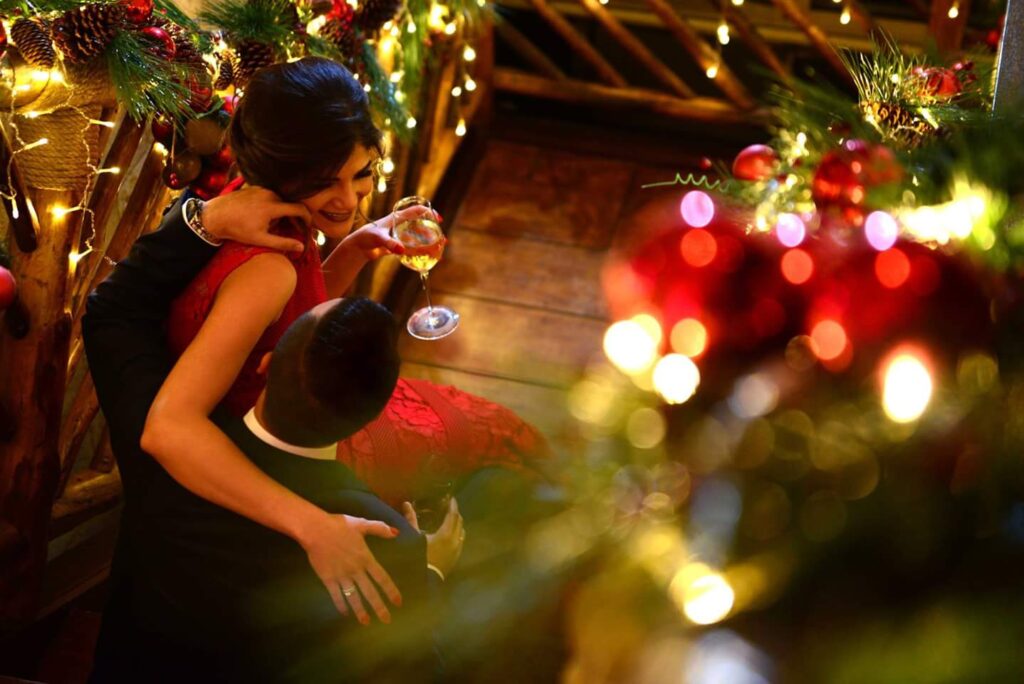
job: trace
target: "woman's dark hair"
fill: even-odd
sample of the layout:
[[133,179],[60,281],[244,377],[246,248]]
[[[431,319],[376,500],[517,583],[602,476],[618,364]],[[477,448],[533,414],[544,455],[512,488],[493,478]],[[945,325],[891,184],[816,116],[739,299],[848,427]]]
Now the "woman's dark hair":
[[232,118],[229,134],[231,147],[240,171],[248,183],[270,189],[290,201],[301,200],[329,187],[357,144],[382,154],[382,134],[373,122],[366,93],[350,72],[339,63],[323,58],[309,57],[292,62],[274,65],[260,70],[250,80]]
[[397,381],[400,363],[397,350],[398,330],[391,313],[381,305],[363,297],[341,299],[318,318],[309,313],[298,318],[281,337],[273,353],[268,371],[263,417],[267,427],[278,438],[298,446],[323,446],[350,436],[379,414],[391,396]]

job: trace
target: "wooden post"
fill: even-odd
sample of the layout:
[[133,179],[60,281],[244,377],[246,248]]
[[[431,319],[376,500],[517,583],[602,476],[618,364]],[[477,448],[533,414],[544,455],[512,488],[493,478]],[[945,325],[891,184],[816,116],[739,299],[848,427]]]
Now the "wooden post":
[[[743,11],[730,3],[724,7],[723,12],[731,27],[735,29],[738,36],[768,68],[781,77],[783,81],[791,81],[792,75],[788,68],[784,66],[768,42],[762,37],[757,29]],[[719,0],[708,0],[710,5],[718,10],[720,6]]]
[[1005,23],[998,57],[993,108],[996,112],[1002,114],[1020,112],[1020,108],[1024,103],[1024,0],[1008,0]]
[[0,513],[3,519],[14,527],[24,542],[23,550],[10,560],[0,580],[0,605],[7,619],[22,620],[30,618],[35,610],[46,556],[49,513],[60,475],[59,440],[71,319],[66,307],[69,275],[69,255],[78,238],[82,212],[78,211],[61,216],[48,210],[55,206],[77,206],[82,197],[78,191],[39,190],[33,193],[32,202],[42,209],[37,249],[30,253],[13,254],[12,267],[19,284],[20,296],[30,316],[30,332],[22,339],[5,338],[0,346],[0,402],[16,420],[15,430],[10,440],[0,445]]
[[494,23],[495,29],[502,39],[507,43],[529,63],[536,68],[546,76],[558,80],[566,79],[565,73],[538,48],[524,35],[509,22],[498,16]]
[[[965,29],[970,9],[970,0],[932,0],[931,15],[929,26],[929,32],[935,39],[937,48],[941,54],[948,54],[957,52],[961,48]],[[1006,25],[1010,25],[1008,14]],[[951,10],[956,16],[950,17]]]

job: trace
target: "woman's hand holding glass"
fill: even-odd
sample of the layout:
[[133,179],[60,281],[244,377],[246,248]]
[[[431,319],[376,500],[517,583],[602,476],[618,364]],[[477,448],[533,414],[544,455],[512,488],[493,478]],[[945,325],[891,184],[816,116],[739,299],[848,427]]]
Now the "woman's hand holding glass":
[[[459,511],[456,499],[452,496],[449,501],[447,513],[442,523],[436,532],[425,534],[427,542],[427,562],[438,569],[446,577],[453,570],[461,555],[465,538],[463,519]],[[403,507],[403,514],[409,522],[412,527],[419,531],[418,517],[414,508],[410,502],[404,502]]]

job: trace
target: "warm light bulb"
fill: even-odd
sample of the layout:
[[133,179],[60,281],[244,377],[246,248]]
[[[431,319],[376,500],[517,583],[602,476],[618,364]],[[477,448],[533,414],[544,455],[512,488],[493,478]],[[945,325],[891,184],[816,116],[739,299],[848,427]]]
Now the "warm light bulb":
[[716,623],[727,617],[735,603],[735,592],[725,577],[700,563],[690,563],[679,570],[671,583],[669,590],[671,596],[682,609],[686,617],[692,622],[699,625],[708,625]]
[[846,25],[850,23],[851,19],[851,14],[848,8],[844,7],[839,20],[842,25]]
[[467,129],[465,120],[460,118],[460,119],[456,127],[455,132],[458,137],[463,137],[466,133]]
[[743,5],[744,4],[744,0],[732,0],[732,4],[737,7],[739,7]]
[[915,421],[923,414],[931,399],[933,388],[933,380],[928,369],[917,353],[906,351],[893,356],[885,367],[884,374],[882,404],[886,415],[893,421],[899,423],[907,423]]
[[477,85],[475,81],[471,78],[467,76],[464,87],[467,92],[472,92],[476,90]]
[[627,374],[639,374],[646,370],[654,363],[657,352],[657,342],[640,322],[634,320],[618,321],[611,325],[606,332],[603,341],[603,347],[606,355],[613,364]]
[[395,170],[395,166],[394,162],[390,157],[386,157],[382,162],[381,169],[384,174],[391,174]]
[[400,70],[395,70],[390,76],[390,81],[397,84],[402,80],[404,73]]
[[115,167],[110,167],[97,170],[97,174],[109,173],[114,175],[121,174],[121,167],[117,166],[113,166]]
[[380,194],[387,190],[387,181],[383,178],[378,179],[377,190]]
[[326,244],[326,236],[323,232],[317,231],[316,236],[316,242],[318,246],[322,246]]
[[369,93],[373,90],[371,84],[368,83],[363,86],[364,92]]
[[462,87],[456,84],[451,90],[451,95],[456,98],[460,97],[462,93]]
[[44,137],[35,141],[24,146],[21,151],[24,151],[43,146],[49,143],[49,139]]
[[417,124],[417,120],[413,117],[409,117],[406,122],[406,127],[410,129],[411,129],[415,128]]
[[454,35],[457,29],[455,22],[449,22],[444,29],[444,33],[447,35]]
[[411,21],[409,21],[407,25],[407,32],[411,34],[412,34],[416,33],[417,29],[415,22]]
[[706,76],[710,79],[715,79],[718,75],[719,66],[717,62],[708,66],[706,70]]
[[665,402],[671,404],[682,404],[695,394],[700,382],[700,376],[699,369],[689,357],[682,354],[668,354],[660,360],[654,368],[653,381],[655,389]]
[[728,44],[730,40],[730,33],[728,24],[724,21],[717,26],[717,36],[720,43],[723,46]]
[[477,54],[473,47],[466,45],[463,52],[463,59],[468,62],[473,62],[476,58]]
[[959,2],[954,2],[952,6],[949,9],[947,15],[949,19],[956,19],[959,15]]

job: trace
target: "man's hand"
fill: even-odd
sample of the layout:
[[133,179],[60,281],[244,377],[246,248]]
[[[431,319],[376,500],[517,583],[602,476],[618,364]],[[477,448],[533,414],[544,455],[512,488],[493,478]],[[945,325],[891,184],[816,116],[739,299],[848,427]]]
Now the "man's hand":
[[270,190],[259,187],[246,187],[228,194],[216,197],[204,203],[202,216],[204,228],[218,238],[280,250],[301,252],[304,248],[302,242],[268,233],[274,222],[285,217],[293,217],[307,224],[311,223],[311,214],[302,203],[287,203]]
[[398,536],[398,530],[382,522],[344,515],[328,515],[325,523],[316,525],[300,542],[307,553],[311,565],[327,589],[339,612],[346,616],[351,610],[362,624],[369,624],[370,619],[362,599],[366,600],[382,622],[390,624],[391,614],[378,591],[378,585],[394,606],[401,606],[401,594],[388,574],[373,556],[363,537],[369,534],[388,539]]
[[[427,544],[427,563],[438,568],[446,577],[452,571],[461,555],[465,536],[462,517],[458,509],[458,505],[455,497],[451,497],[446,516],[438,530],[432,534],[426,534]],[[417,514],[410,502],[404,502],[403,507],[403,513],[406,518],[415,529],[419,530]]]

